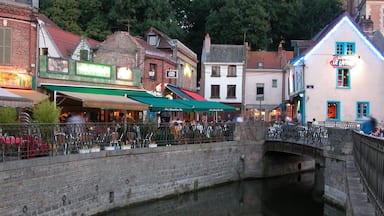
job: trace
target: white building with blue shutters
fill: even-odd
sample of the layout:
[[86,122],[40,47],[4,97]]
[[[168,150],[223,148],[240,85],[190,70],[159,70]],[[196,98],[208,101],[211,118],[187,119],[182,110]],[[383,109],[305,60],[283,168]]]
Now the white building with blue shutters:
[[302,116],[299,120],[303,123],[310,121],[314,118],[318,121],[327,121],[360,122],[371,115],[375,117],[379,123],[383,123],[384,119],[384,58],[383,51],[373,44],[366,33],[359,27],[349,15],[345,13],[332,22],[313,39],[313,43],[300,55],[291,62],[291,66],[286,77],[287,91],[288,95],[285,113],[295,119],[299,110]]

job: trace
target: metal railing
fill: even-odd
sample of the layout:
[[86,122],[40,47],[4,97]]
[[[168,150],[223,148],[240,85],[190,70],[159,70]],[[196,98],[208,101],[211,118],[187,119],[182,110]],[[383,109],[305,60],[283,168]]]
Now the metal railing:
[[354,147],[353,154],[355,162],[359,170],[363,177],[363,182],[368,190],[367,190],[370,202],[372,202],[375,206],[377,215],[384,215],[384,140],[376,137],[355,132],[352,136],[353,136]]
[[15,124],[0,124],[0,161],[4,161],[24,159],[46,156],[64,155],[69,154],[96,152],[106,150],[116,150],[136,148],[144,148],[151,147],[188,144],[195,144],[233,140],[233,132],[235,128],[235,123],[207,123],[203,124],[188,122],[184,125],[176,124],[164,123],[160,125],[152,123],[140,124],[126,123],[128,124],[104,123],[66,124],[65,123],[57,124],[21,123]]
[[288,123],[284,123],[286,124],[275,125],[268,127],[266,136],[266,140],[273,141],[273,140],[284,141],[299,143],[319,147],[321,148],[329,144],[327,127],[319,125],[303,125],[305,126]]

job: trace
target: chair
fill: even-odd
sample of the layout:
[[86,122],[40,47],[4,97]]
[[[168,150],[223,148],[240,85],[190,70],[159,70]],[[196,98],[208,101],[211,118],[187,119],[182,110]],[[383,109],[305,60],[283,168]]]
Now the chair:
[[134,132],[127,132],[127,142],[131,143],[131,144],[133,148],[137,148],[138,146],[137,147],[136,133]]
[[143,147],[148,147],[151,142],[152,136],[153,136],[153,132],[149,132],[151,133],[148,133],[145,137],[143,141]]
[[68,154],[68,143],[66,141],[66,134],[64,133],[56,133],[54,136],[55,141],[56,149],[54,148],[52,149],[53,153],[57,154],[57,151],[60,151],[62,149],[64,155]]

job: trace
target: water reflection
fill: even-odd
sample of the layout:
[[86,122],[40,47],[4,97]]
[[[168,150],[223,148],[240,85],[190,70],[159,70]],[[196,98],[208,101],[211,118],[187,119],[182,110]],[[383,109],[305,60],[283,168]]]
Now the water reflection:
[[147,215],[170,216],[174,215],[193,216],[201,215],[220,216],[224,215],[229,216],[245,215],[270,216],[279,215],[310,216],[323,215],[323,203],[322,199],[323,189],[323,173],[321,169],[315,172],[311,172],[261,180],[250,180],[239,182],[230,183],[203,190],[166,199],[163,199],[129,207],[104,213],[99,215],[108,216]]

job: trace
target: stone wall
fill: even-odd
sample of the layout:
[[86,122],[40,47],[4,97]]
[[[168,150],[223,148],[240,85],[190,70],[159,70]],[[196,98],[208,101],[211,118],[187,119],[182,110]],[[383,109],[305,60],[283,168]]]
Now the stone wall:
[[90,215],[113,208],[194,190],[222,183],[239,180],[241,178],[261,176],[261,145],[253,143],[241,143],[236,141],[221,143],[209,143],[197,145],[182,145],[176,146],[115,151],[103,151],[98,153],[63,156],[49,157],[0,163],[0,200],[0,215]]

